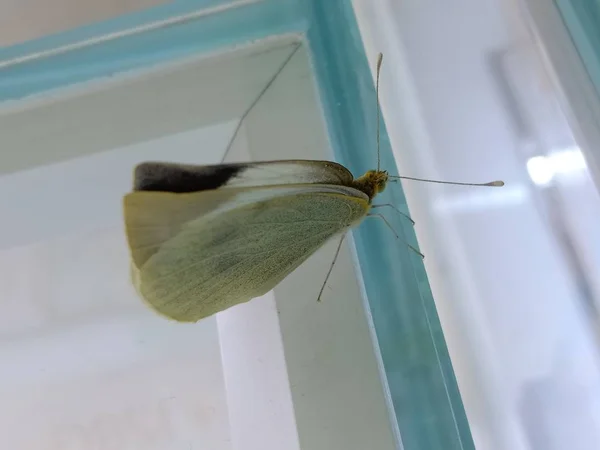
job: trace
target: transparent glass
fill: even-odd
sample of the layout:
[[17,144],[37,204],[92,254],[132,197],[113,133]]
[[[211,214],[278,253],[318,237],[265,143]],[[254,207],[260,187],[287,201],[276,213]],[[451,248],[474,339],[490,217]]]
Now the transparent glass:
[[[1,439],[7,448],[191,448],[231,449],[264,448],[452,450],[472,448],[471,437],[422,260],[403,243],[417,244],[412,224],[393,210],[385,215],[400,239],[383,223],[368,219],[344,245],[321,304],[315,300],[335,251],[335,242],[328,244],[267,295],[194,325],[173,324],[152,314],[135,295],[129,282],[128,253],[123,234],[121,199],[131,188],[131,171],[137,162],[154,159],[199,164],[220,162],[237,125],[242,125],[226,160],[337,159],[357,176],[376,167],[375,91],[369,69],[376,56],[366,58],[349,1],[238,1],[179,1],[0,50],[0,129],[7,152],[0,154],[0,182],[5,193],[0,198],[2,266],[2,364],[7,366]],[[400,185],[391,184],[379,200],[409,213]],[[382,123],[382,168],[397,174],[385,128]]]

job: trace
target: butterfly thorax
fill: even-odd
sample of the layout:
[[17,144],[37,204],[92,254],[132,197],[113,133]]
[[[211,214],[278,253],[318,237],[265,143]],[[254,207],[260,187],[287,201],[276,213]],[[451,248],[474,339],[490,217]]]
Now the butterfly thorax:
[[366,194],[369,198],[369,202],[379,193],[385,189],[388,179],[388,175],[387,171],[369,170],[362,176],[353,181],[352,186]]

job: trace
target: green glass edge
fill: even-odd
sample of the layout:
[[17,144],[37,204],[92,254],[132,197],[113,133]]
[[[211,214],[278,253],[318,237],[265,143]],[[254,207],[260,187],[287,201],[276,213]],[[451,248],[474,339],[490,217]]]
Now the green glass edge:
[[555,0],[555,4],[560,13],[573,42],[586,69],[595,87],[596,91],[600,94],[600,3],[596,0]]
[[[422,259],[396,239],[381,220],[368,219],[355,231],[354,235],[372,316],[404,449],[435,450],[474,449],[473,441]],[[377,54],[366,56],[350,0],[331,0],[325,3],[315,0],[307,3],[308,35],[321,96],[329,126],[331,142],[337,159],[348,167],[355,175],[376,168],[376,124],[375,91],[369,65],[375,63]],[[393,183],[376,199],[376,203],[391,203],[404,212],[409,212],[400,184]],[[417,246],[414,227],[397,213],[386,211],[386,217],[395,230],[401,230],[405,241]],[[381,125],[381,152],[382,168],[393,174],[398,174],[385,125]]]
[[[210,14],[187,22],[106,42],[85,48],[31,61],[0,69],[0,101],[18,99],[49,90],[84,82],[91,79],[156,65],[169,61],[274,35],[293,32],[302,33],[306,28],[302,15],[298,13],[295,0],[265,0],[226,10],[221,13]],[[132,28],[212,7],[230,3],[223,0],[185,0],[140,12],[128,14],[103,22],[53,35],[48,39],[59,47]],[[0,49],[0,63],[49,49],[43,38],[11,47]]]
[[[264,37],[293,32],[305,33],[310,47],[317,82],[336,158],[358,175],[375,166],[375,91],[350,0],[265,0],[176,26],[125,38],[88,48],[0,70],[0,101],[17,98],[119,72],[163,63],[196,53],[210,51]],[[362,272],[396,418],[404,450],[475,449],[422,260],[393,237],[390,230],[382,223],[369,219],[354,232]],[[102,32],[112,32],[189,10],[227,2],[220,0],[187,0],[172,3],[173,9],[156,9],[125,15],[116,19],[52,36],[50,41],[62,45],[76,42]],[[0,50],[0,60],[26,55],[37,49],[51,48],[43,39]],[[403,239],[416,246],[416,237],[412,226],[398,215],[385,213],[391,225],[403,235]],[[378,199],[380,203],[390,202],[409,213],[400,184],[392,184]],[[384,123],[381,134],[382,166],[391,173],[397,173]],[[376,55],[369,55],[372,63]]]
[[173,0],[131,13],[120,15],[107,20],[85,24],[76,28],[50,34],[43,37],[0,48],[0,61],[10,59],[27,54],[37,53],[78,42],[102,36],[143,25],[159,20],[184,14],[195,11],[221,7],[231,4],[231,0]]

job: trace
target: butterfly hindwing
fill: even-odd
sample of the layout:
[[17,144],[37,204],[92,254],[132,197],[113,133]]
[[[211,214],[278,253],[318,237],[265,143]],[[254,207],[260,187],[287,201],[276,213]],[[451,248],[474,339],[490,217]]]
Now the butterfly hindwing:
[[[268,292],[333,236],[345,231],[364,217],[368,209],[368,197],[355,189],[343,186],[321,185],[296,186],[287,193],[273,192],[271,197],[263,195],[245,203],[227,202],[214,211],[179,223],[176,232],[169,231],[169,237],[161,242],[147,259],[133,268],[136,288],[150,306],[163,315],[179,321],[194,322],[239,303],[244,302]],[[128,235],[135,234],[135,228],[128,227]],[[205,195],[212,191],[208,191],[194,195]],[[199,196],[195,201],[204,203]]]
[[300,192],[311,192],[316,188],[316,192],[340,192],[340,189],[349,189],[355,193],[354,189],[341,186],[329,185],[280,185],[237,188],[227,188],[179,194],[168,192],[139,191],[130,193],[124,197],[124,213],[126,233],[133,264],[139,267],[159,249],[161,245],[178,234],[183,226],[189,222],[209,214],[219,214],[229,209],[266,200],[280,196],[294,194]]

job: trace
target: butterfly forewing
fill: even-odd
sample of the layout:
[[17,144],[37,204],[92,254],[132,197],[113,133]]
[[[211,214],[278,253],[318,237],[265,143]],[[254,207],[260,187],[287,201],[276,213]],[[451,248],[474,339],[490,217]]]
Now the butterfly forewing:
[[217,189],[227,187],[250,187],[291,184],[320,184],[349,185],[353,179],[352,174],[344,167],[336,163],[325,161],[301,160],[286,160],[282,161],[255,162],[251,163],[238,163],[202,166],[156,162],[149,162],[138,165],[135,170],[134,191],[157,191],[177,193],[186,193]]

